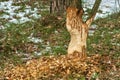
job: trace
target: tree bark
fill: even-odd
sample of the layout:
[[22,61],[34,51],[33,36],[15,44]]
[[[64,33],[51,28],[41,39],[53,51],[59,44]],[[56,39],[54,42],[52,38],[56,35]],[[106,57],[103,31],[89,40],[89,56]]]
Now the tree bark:
[[74,0],[72,5],[69,7],[68,6],[67,12],[66,25],[67,29],[70,34],[71,38],[68,48],[68,54],[71,54],[78,53],[80,57],[84,59],[86,56],[86,49],[87,45],[86,44],[88,32],[88,29],[90,25],[93,20],[98,8],[100,4],[101,0],[96,0],[96,1],[92,9],[92,11],[90,15],[86,21],[85,22],[82,20],[82,16],[84,12],[82,6],[82,1],[80,0]]
[[96,0],[92,9],[91,14],[90,12],[89,16],[86,21],[86,24],[90,26],[90,25],[94,19],[95,16],[99,7],[102,0]]
[[66,9],[71,3],[72,0],[50,0],[50,13],[63,14]]
[[[50,3],[50,13],[56,13],[61,12],[61,8],[63,7],[63,4],[61,4],[61,0],[51,0]],[[62,0],[62,1],[63,1],[64,0]]]
[[85,50],[86,52],[86,41],[88,32],[88,28],[87,24],[82,21],[82,11],[83,13],[82,8],[79,12],[79,9],[73,7],[69,7],[67,10],[67,17],[66,21],[67,19],[66,23],[67,29],[70,34],[71,38],[68,48],[68,54],[70,54],[79,53],[81,58],[83,58],[81,57],[85,58],[86,54]]

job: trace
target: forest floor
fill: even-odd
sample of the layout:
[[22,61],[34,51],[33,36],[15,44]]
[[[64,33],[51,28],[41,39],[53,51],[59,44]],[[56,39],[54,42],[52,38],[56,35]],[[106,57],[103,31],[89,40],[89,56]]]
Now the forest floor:
[[80,56],[77,54],[73,54],[75,55],[70,55],[52,56],[42,57],[38,59],[33,59],[28,61],[23,65],[12,66],[12,65],[7,66],[4,70],[4,72],[1,72],[1,75],[5,75],[0,79],[7,80],[5,79],[10,80],[62,80],[60,79],[65,80],[119,80],[120,78],[120,66],[118,65],[120,62],[120,60],[116,59],[112,59],[110,55],[97,55],[99,54],[92,55],[88,57],[84,60],[81,60]]
[[[84,80],[88,79],[93,80],[119,80],[120,78],[120,25],[120,19],[119,12],[118,14],[114,14],[106,18],[102,18],[95,21],[92,23],[98,26],[95,30],[94,34],[88,38],[88,47],[87,51],[88,57],[84,60],[80,60],[80,58],[78,54],[70,55],[66,55],[67,46],[70,38],[68,33],[65,27],[65,20],[58,20],[56,17],[52,16],[48,16],[44,18],[41,20],[36,20],[36,22],[32,23],[26,23],[18,25],[12,23],[10,29],[9,27],[4,30],[0,30],[0,36],[5,40],[1,40],[0,43],[3,46],[0,46],[0,80],[53,80]],[[39,40],[35,42],[30,39],[29,41],[28,39],[29,35],[38,39]],[[13,27],[16,26],[17,28]]]

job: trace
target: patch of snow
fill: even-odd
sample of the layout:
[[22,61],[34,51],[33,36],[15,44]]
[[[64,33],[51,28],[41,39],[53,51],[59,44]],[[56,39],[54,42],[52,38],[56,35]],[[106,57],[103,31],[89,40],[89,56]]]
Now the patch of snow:
[[27,17],[21,17],[21,19],[19,19],[20,24],[21,23],[24,23],[32,20]]
[[24,17],[25,13],[26,12],[20,12],[15,15],[18,17]]
[[34,54],[38,56],[42,55],[42,53],[40,52],[34,52]]
[[93,30],[89,30],[89,36],[93,36],[93,35],[95,31]]
[[120,46],[120,44],[118,43],[111,43],[113,44],[111,45]]
[[46,46],[45,49],[44,49],[41,51],[39,51],[43,54],[48,52],[49,54],[52,53],[52,48],[50,46],[46,45],[43,46]]
[[51,51],[52,48],[49,46],[48,46],[44,49],[48,52]]
[[98,27],[96,24],[94,24],[90,26],[90,28],[95,29]]
[[11,1],[3,1],[5,2],[0,2],[0,10],[6,9],[10,7],[11,6],[13,2]]
[[93,35],[95,31],[98,26],[94,24],[90,26],[89,32],[89,36],[93,36]]
[[16,19],[12,18],[12,19],[8,21],[12,23],[18,24],[21,23]]
[[13,12],[10,12],[9,15],[11,16],[15,16],[17,14]]
[[[14,6],[12,5],[14,2],[10,0],[11,1],[6,1],[0,2],[0,10],[1,10],[6,13],[8,14],[4,14],[0,16],[1,19],[9,19],[9,22],[13,23],[18,24],[24,23],[28,21],[29,21],[33,20],[27,17],[23,17],[26,15],[28,15],[32,18],[33,18],[37,19],[41,17],[41,15],[36,14],[38,13],[38,9],[36,8],[35,7],[32,11],[31,6],[26,5],[26,6],[23,12],[16,12],[18,13],[14,12],[20,8],[22,7],[20,6]],[[15,16],[20,18],[18,19],[12,18]],[[30,14],[32,15],[29,15]]]
[[[94,19],[101,17],[105,17],[110,14],[116,11],[116,9],[119,9],[119,5],[117,4],[115,4],[115,0],[102,0],[101,4],[100,5],[99,10],[102,10],[102,13],[97,13],[96,18]],[[84,0],[85,3],[84,6],[85,7],[84,10],[87,10],[85,9],[86,7],[91,9],[95,1],[96,0]]]
[[44,40],[33,37],[28,37],[29,40],[35,43],[42,43],[43,41]]
[[26,9],[24,10],[26,14],[29,14],[31,11],[31,9],[27,8],[29,9]]
[[33,17],[37,19],[41,17],[41,15],[39,15],[36,13],[33,14],[29,16],[32,17]]
[[1,18],[7,19],[11,17],[8,15],[2,15],[4,16],[0,17]]

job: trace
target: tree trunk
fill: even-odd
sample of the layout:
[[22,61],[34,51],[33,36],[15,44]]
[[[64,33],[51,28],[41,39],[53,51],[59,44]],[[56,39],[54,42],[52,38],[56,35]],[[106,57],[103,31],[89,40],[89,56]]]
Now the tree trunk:
[[71,54],[78,53],[80,57],[84,59],[86,56],[86,47],[87,47],[86,43],[87,39],[88,31],[90,25],[93,20],[94,17],[96,13],[98,8],[101,1],[102,0],[96,0],[96,1],[93,7],[92,11],[93,11],[90,15],[90,17],[88,17],[87,21],[84,22],[82,19],[83,12],[84,12],[82,8],[81,0],[74,0],[72,5],[69,7],[68,6],[67,12],[66,25],[67,29],[70,34],[71,38],[68,48],[68,54]]
[[81,58],[83,58],[81,57],[85,58],[86,54],[85,50],[86,52],[86,41],[88,32],[88,28],[87,24],[82,21],[82,15],[83,11],[81,9],[80,12],[77,8],[71,7],[70,6],[67,10],[67,17],[66,21],[67,19],[66,24],[67,29],[70,34],[71,38],[68,48],[68,54],[79,53]]
[[67,7],[70,5],[71,1],[72,0],[50,0],[50,13],[55,13],[61,15],[59,14],[63,14]]
[[59,9],[59,3],[60,5],[59,0],[51,0],[50,3],[50,13],[58,13]]

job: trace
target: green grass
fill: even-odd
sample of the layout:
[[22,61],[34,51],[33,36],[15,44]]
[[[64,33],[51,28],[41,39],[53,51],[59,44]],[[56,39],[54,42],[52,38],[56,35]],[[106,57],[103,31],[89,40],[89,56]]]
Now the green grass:
[[[98,29],[95,31],[94,36],[89,36],[88,41],[88,49],[89,53],[95,53],[100,54],[98,53],[103,54],[113,54],[119,56],[120,46],[120,41],[119,43],[120,39],[120,35],[119,37],[120,33],[118,32],[120,32],[119,25],[119,18],[114,17],[113,19],[113,16],[113,15],[117,15],[115,14],[114,14],[111,16],[107,16],[109,17],[99,20],[97,20],[96,23],[98,25]],[[115,18],[117,19],[114,19]]]
[[[70,38],[69,34],[66,29],[65,27],[60,27],[53,25],[52,26],[54,27],[50,28],[47,28],[47,26],[43,26],[39,23],[39,19],[38,22],[33,23],[29,22],[24,24],[9,24],[9,25],[6,29],[1,31],[2,35],[1,34],[2,38],[6,38],[1,42],[1,44],[4,48],[3,52],[4,50],[5,54],[7,52],[11,52],[15,50],[13,49],[16,49],[22,52],[24,52],[23,47],[22,49],[22,45],[28,44],[29,43],[28,38],[32,32],[34,36],[38,38],[42,38],[44,41],[41,45],[41,43],[36,44],[42,49],[46,47],[42,46],[42,45],[46,44],[47,41],[51,42],[50,43],[50,47],[52,47],[52,52],[56,54],[62,53],[60,54],[65,54],[66,52],[67,47],[65,47],[65,45],[67,46]],[[116,26],[113,30],[113,28],[109,28],[109,25],[106,29],[106,27],[99,27],[95,32],[94,36],[90,36],[88,39],[88,51],[91,53],[109,53],[112,49],[116,54],[119,50],[120,49],[116,50],[114,49],[117,49],[112,47],[116,47],[111,44],[111,40],[114,39],[113,37],[115,34],[119,34],[119,30],[120,31]],[[115,42],[115,43],[119,43],[119,39],[115,38]],[[56,34],[53,32],[58,31],[58,33]],[[96,45],[95,46],[94,48],[92,44]],[[104,34],[103,35],[103,36],[100,35]],[[112,31],[112,35],[111,33]],[[25,52],[27,52],[26,50]],[[48,51],[47,53],[49,53]],[[59,47],[56,47],[57,46]]]
[[[44,54],[45,56],[54,55],[63,55],[67,53],[67,47],[70,40],[70,36],[65,26],[65,18],[62,19],[64,20],[58,20],[56,16],[54,15],[48,15],[49,11],[46,11],[39,13],[45,18],[41,19],[33,19],[35,20],[31,22],[27,22],[22,24],[18,24],[10,23],[6,20],[4,19],[0,19],[1,22],[0,25],[4,25],[5,27],[5,29],[0,29],[0,70],[5,68],[9,66],[7,65],[16,65],[23,64],[24,60],[23,62],[22,58],[26,58],[30,56],[33,56],[33,58],[37,58],[41,57],[39,55],[35,55],[34,52],[41,52],[43,56]],[[87,42],[87,51],[88,55],[95,54],[99,54],[104,55],[102,54],[112,55],[113,58],[117,59],[120,55],[120,20],[119,13],[117,14],[112,14],[112,15],[105,18],[97,19],[94,23],[99,26],[98,27],[93,36],[89,36]],[[34,43],[27,38],[32,35],[31,34],[33,35],[31,36],[43,40],[43,42]],[[75,76],[75,78],[71,75],[68,80],[78,79],[82,80],[86,80],[84,76]],[[15,13],[24,11],[26,3],[24,4],[13,4],[17,6],[19,6],[17,5],[24,6],[19,9],[14,12],[17,12]],[[92,80],[95,80],[99,75],[96,73],[95,73]],[[0,12],[0,15],[7,14],[9,14],[10,13]],[[51,49],[47,50],[46,51],[46,47],[48,47]],[[120,66],[120,62],[115,65]],[[28,14],[24,16],[28,16],[31,14]],[[28,54],[29,56],[24,55],[24,54]],[[41,8],[40,4],[39,7]],[[44,8],[45,6],[41,7]],[[49,45],[48,43],[49,41]]]
[[[52,16],[48,15],[44,20],[37,19],[33,22],[27,22],[23,24],[18,24],[8,23],[6,24],[3,19],[3,24],[6,28],[0,30],[0,60],[1,58],[0,64],[1,62],[0,66],[1,66],[5,67],[3,62],[7,61],[10,62],[12,61],[14,63],[22,63],[21,58],[25,57],[24,55],[22,56],[18,56],[19,53],[27,54],[26,53],[31,55],[35,57],[32,58],[40,57],[34,54],[35,51],[37,51],[39,52],[44,50],[44,54],[43,52],[42,55],[57,55],[66,54],[67,52],[67,47],[70,40],[70,36],[65,26],[65,18],[62,19],[64,20],[57,20],[57,19],[53,14]],[[98,27],[93,36],[89,36],[88,39],[87,43],[88,45],[87,50],[89,54],[112,54],[116,57],[120,56],[119,52],[120,50],[120,46],[117,46],[117,44],[120,44],[120,37],[118,36],[120,31],[119,26],[118,20],[120,20],[118,17],[116,21],[113,16],[108,16],[108,17],[103,19],[99,19],[94,22],[95,23],[99,26]],[[33,43],[35,42],[29,41],[28,37],[32,34],[32,38],[33,37],[39,38],[43,40],[43,42]],[[51,48],[51,50],[45,51],[46,46]],[[37,46],[37,48],[38,49],[34,50],[34,46]],[[42,15],[46,15],[46,12],[42,14]],[[115,44],[113,45],[112,43],[114,42]],[[49,46],[48,44],[49,41]],[[29,49],[30,48],[32,49]]]
[[[57,55],[66,54],[67,47],[66,46],[68,42],[69,38],[69,34],[66,29],[65,26],[58,26],[58,24],[61,24],[57,22],[57,26],[56,24],[54,25],[50,25],[54,27],[48,28],[46,27],[48,26],[45,26],[41,25],[40,20],[36,20],[33,22],[27,22],[23,24],[19,24],[9,23],[4,24],[5,28],[6,29],[1,29],[0,32],[0,53],[1,53],[0,55],[1,63],[0,65],[4,65],[5,64],[1,62],[4,62],[4,56],[8,62],[12,60],[13,61],[15,61],[12,63],[16,63],[21,62],[20,58],[24,58],[26,56],[18,56],[18,54],[25,55],[23,54],[28,54],[32,55],[36,58],[38,56],[34,55],[34,52],[37,51],[39,52],[43,50],[44,50],[44,53],[41,54],[46,55],[50,55],[50,53],[53,55]],[[31,36],[32,33],[32,37],[39,38],[43,40],[43,42],[41,42],[35,43],[29,40],[28,37]],[[51,47],[51,51],[46,51],[46,46]],[[37,46],[37,49],[35,50],[34,51],[34,46]],[[49,45],[47,44],[49,41]],[[28,48],[32,47],[31,48],[31,49]],[[56,32],[57,30],[57,34]]]

